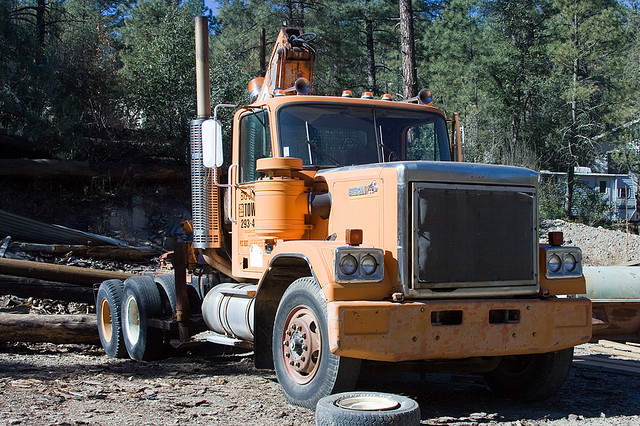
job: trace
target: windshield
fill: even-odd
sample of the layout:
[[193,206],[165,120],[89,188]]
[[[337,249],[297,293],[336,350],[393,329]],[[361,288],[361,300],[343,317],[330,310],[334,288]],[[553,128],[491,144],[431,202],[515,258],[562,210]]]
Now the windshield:
[[279,141],[282,156],[302,158],[304,166],[310,166],[319,168],[407,160],[420,160],[449,161],[448,143],[444,119],[440,115],[429,112],[416,111],[405,109],[339,105],[314,105],[296,104],[280,108],[278,115]]

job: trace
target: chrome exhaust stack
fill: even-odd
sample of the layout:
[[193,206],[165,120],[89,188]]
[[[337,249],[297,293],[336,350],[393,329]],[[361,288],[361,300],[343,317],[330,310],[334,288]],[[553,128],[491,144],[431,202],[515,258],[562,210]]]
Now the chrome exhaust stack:
[[190,136],[191,166],[192,212],[193,238],[193,247],[201,249],[218,248],[222,246],[222,236],[220,230],[219,189],[213,182],[213,170],[204,166],[203,162],[202,139],[202,124],[211,114],[209,65],[208,22],[207,17],[195,17],[196,86],[197,94],[197,118],[191,121]]

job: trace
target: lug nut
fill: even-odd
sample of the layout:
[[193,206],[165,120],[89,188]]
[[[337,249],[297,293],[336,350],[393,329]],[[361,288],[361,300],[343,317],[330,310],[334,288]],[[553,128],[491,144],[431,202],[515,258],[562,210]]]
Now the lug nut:
[[293,363],[295,362],[291,361],[288,363],[292,366],[295,364]]
[[307,351],[308,349],[309,348],[305,345],[303,345],[302,349],[304,350],[302,351]]
[[284,341],[283,344],[285,346],[289,346],[289,341]]
[[300,367],[300,363],[298,362],[296,362],[295,365],[298,369]]
[[301,357],[301,361],[304,362],[305,362],[305,357],[303,357],[305,356]]
[[289,352],[285,352],[285,357],[290,358],[291,354]]
[[306,333],[303,333],[302,336],[303,339],[306,339],[307,336]]

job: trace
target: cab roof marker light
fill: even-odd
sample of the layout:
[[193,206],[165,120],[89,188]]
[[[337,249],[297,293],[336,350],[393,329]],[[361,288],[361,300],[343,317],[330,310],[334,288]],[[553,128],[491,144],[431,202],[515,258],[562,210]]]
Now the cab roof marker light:
[[341,97],[346,97],[350,98],[353,97],[352,91],[350,90],[343,90]]
[[361,97],[363,99],[373,99],[373,93],[369,91],[366,91],[365,93],[364,91]]
[[391,95],[391,94],[386,93],[382,95],[381,100],[386,101],[392,101],[393,99]]

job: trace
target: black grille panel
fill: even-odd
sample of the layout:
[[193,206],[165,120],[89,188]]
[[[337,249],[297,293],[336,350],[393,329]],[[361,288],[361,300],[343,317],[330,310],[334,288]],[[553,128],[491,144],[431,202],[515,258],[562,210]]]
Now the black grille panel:
[[471,185],[415,184],[413,203],[413,239],[414,287],[444,291],[461,287],[490,287],[510,285],[530,285],[535,283],[536,235],[535,193],[533,188],[475,187]]

